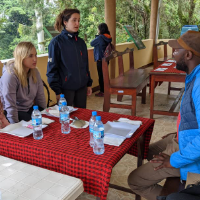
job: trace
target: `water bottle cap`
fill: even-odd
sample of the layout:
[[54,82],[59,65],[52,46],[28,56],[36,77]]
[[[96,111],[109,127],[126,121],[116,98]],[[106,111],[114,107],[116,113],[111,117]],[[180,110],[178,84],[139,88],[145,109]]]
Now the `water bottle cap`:
[[67,102],[62,102],[62,105],[65,106],[67,105]]
[[64,94],[60,94],[60,97],[63,98],[64,98]]
[[96,116],[96,120],[101,121],[101,116]]
[[34,110],[38,110],[38,106],[36,105],[34,106],[33,107]]
[[96,111],[92,111],[92,116],[96,116],[97,114],[97,112]]

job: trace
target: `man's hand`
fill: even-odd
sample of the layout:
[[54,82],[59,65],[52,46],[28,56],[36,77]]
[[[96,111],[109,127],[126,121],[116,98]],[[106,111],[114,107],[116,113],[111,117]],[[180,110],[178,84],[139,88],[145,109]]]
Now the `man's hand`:
[[160,153],[159,155],[154,155],[154,159],[149,162],[154,163],[160,163],[162,164],[157,167],[153,169],[155,170],[158,170],[164,168],[173,168],[170,163],[170,156],[164,153]]

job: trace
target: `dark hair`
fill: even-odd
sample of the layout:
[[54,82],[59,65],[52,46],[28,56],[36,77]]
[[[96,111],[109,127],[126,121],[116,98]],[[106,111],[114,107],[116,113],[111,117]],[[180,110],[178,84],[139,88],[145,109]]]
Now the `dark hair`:
[[109,34],[110,36],[110,32],[106,23],[102,23],[100,24],[99,24],[98,28],[100,32],[100,34]]
[[67,9],[63,10],[57,17],[54,25],[55,30],[58,30],[60,33],[62,29],[62,27],[65,27],[64,22],[65,21],[69,22],[68,21],[71,17],[72,14],[76,13],[80,14],[80,11],[77,9]]

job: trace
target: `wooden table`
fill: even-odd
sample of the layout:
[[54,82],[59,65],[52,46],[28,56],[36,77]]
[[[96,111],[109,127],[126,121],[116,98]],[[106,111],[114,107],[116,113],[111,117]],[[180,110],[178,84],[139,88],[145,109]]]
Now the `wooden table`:
[[[162,66],[162,64],[157,68],[151,71],[150,74],[150,91],[151,95],[150,104],[150,118],[154,118],[153,117],[154,114],[172,116],[178,116],[178,112],[174,112],[174,110],[184,91],[184,88],[182,88],[179,94],[171,107],[169,111],[155,110],[154,109],[154,93],[157,81],[158,82],[185,82],[186,73],[182,71],[180,71],[173,67],[177,66],[176,65],[176,63],[172,63],[172,65],[167,67],[168,66]],[[159,68],[168,68],[164,71],[155,71]],[[164,63],[168,63],[170,62],[166,62]]]
[[[95,196],[99,199],[106,200],[109,187],[120,189],[124,189],[121,187],[116,187],[110,184],[109,186],[111,173],[113,168],[126,153],[127,153],[137,156],[139,155],[138,166],[142,164],[142,159],[146,158],[153,129],[154,124],[154,120],[150,119],[119,114],[97,111],[97,114],[101,116],[104,124],[108,121],[118,120],[121,117],[125,117],[129,119],[142,121],[142,124],[138,130],[134,133],[132,137],[127,139],[118,147],[117,146],[105,145],[105,153],[102,155],[95,155],[89,144],[90,136],[88,127],[84,129],[79,129],[71,128],[70,134],[61,134],[61,126],[58,118],[52,117],[48,117],[56,121],[50,124],[43,130],[44,136],[42,140],[34,140],[32,135],[25,138],[18,137],[3,133],[0,134],[0,154],[7,157],[54,171],[81,179],[84,185],[84,191]],[[89,121],[92,111],[87,109],[80,109],[80,108],[71,114],[71,117],[76,116],[80,119]]]

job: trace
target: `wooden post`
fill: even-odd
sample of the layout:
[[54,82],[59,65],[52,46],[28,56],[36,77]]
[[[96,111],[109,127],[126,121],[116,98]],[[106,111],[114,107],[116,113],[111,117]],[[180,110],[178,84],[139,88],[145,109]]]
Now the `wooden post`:
[[[105,23],[107,24],[111,34],[112,38],[112,43],[115,47],[116,43],[116,0],[106,0],[104,1],[105,7]],[[111,78],[115,78],[115,59],[113,59],[110,63],[111,67],[110,65],[111,72],[110,70],[110,76]]]
[[158,8],[159,0],[151,0],[151,10],[150,25],[150,32],[149,39],[153,39],[154,40],[153,43],[154,45],[156,36],[157,19]]

